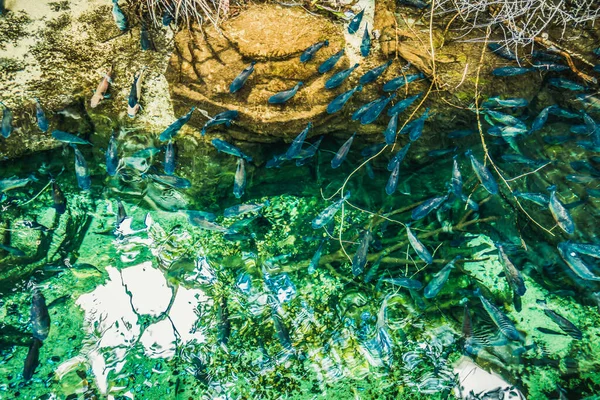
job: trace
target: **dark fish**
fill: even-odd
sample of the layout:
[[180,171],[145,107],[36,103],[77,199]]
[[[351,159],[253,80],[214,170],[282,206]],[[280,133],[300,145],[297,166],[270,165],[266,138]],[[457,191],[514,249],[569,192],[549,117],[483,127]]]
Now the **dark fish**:
[[19,249],[14,247],[2,244],[0,244],[0,250],[6,251],[7,252],[11,255],[17,257],[22,257],[26,256],[26,253]]
[[66,199],[62,191],[59,186],[53,178],[52,181],[52,192],[53,206],[55,209],[57,214],[62,215],[66,210]]
[[570,214],[561,201],[557,198],[556,193],[556,186],[554,185],[547,188],[550,192],[549,207],[551,213],[560,228],[566,233],[570,235],[574,233],[575,227],[574,222]]
[[397,133],[398,119],[398,115],[397,113],[393,115],[392,115],[389,121],[386,129],[384,132],[385,144],[390,145],[394,144],[396,140]]
[[303,84],[303,82],[298,82],[293,88],[283,91],[277,93],[273,95],[268,99],[268,103],[273,104],[283,104],[289,100],[293,97],[294,97],[298,90]]
[[118,28],[122,31],[126,31],[128,27],[128,24],[127,19],[125,15],[120,8],[118,4],[118,0],[111,0],[113,1],[113,5],[112,12],[114,20]]
[[380,143],[365,147],[361,152],[360,155],[366,158],[369,158],[380,152],[386,145],[385,143]]
[[320,242],[319,246],[311,259],[311,260],[308,267],[308,273],[312,275],[316,272],[316,268],[318,267],[320,258],[321,258],[322,252],[325,241],[324,239]]
[[526,99],[520,98],[516,98],[502,99],[497,96],[492,96],[482,103],[482,107],[487,108],[516,108],[527,107],[529,103]]
[[32,298],[31,311],[30,315],[32,327],[32,333],[33,337],[41,341],[45,340],[48,336],[50,327],[50,318],[45,298],[41,292],[36,289],[33,294]]
[[519,61],[515,53],[508,49],[508,47],[501,45],[497,43],[488,43],[488,48],[493,52],[499,56],[509,60],[518,61]]
[[4,193],[8,191],[23,187],[27,185],[28,183],[32,181],[32,177],[24,178],[20,179],[20,178],[13,177],[1,180],[0,181],[0,193]]
[[140,101],[141,100],[142,82],[143,75],[147,67],[143,67],[141,70],[134,74],[133,82],[131,86],[130,93],[128,99],[128,106],[127,113],[130,118],[134,118],[137,114],[141,108]]
[[380,279],[381,281],[393,284],[394,285],[414,290],[419,290],[423,288],[423,284],[419,281],[414,279],[402,277],[400,278],[384,278]]
[[451,132],[447,135],[447,137],[453,139],[466,137],[471,135],[476,132],[473,130],[467,129],[463,129],[465,130],[458,130]]
[[513,195],[516,197],[525,199],[544,207],[548,206],[549,202],[549,198],[547,195],[539,193],[526,193],[518,191],[513,191]]
[[365,113],[372,107],[376,105],[380,102],[386,101],[387,97],[386,96],[382,96],[370,102],[365,104],[357,109],[352,115],[351,118],[353,121],[360,120]]
[[1,131],[2,135],[4,138],[8,138],[11,134],[13,130],[13,125],[12,127],[13,120],[13,116],[12,112],[4,103],[0,102],[0,104],[4,107],[3,110],[3,115],[1,125]]
[[389,178],[388,179],[385,190],[388,195],[392,195],[396,190],[398,184],[401,162],[396,162],[393,167]]
[[419,93],[419,94],[412,96],[400,101],[395,104],[389,109],[388,110],[387,115],[390,116],[401,113],[407,109],[409,107],[420,97],[422,93]]
[[517,67],[509,66],[508,67],[504,67],[496,68],[492,71],[492,75],[496,76],[500,76],[504,77],[509,76],[513,76],[522,75],[536,70],[534,69],[536,68]]
[[546,334],[557,335],[566,335],[565,333],[556,331],[546,328],[540,327],[536,327],[535,329],[542,333]]
[[224,125],[229,128],[233,120],[238,118],[239,114],[238,110],[227,110],[220,113],[209,119],[203,126],[200,133],[204,136],[208,128],[213,126],[220,125]]
[[327,109],[328,114],[334,113],[338,111],[342,108],[355,92],[362,91],[362,85],[359,85],[339,95],[328,104]]
[[164,169],[164,173],[167,175],[173,175],[175,171],[175,150],[173,142],[171,140],[166,144],[165,154]]
[[339,167],[345,159],[349,151],[355,136],[356,136],[356,132],[343,144],[335,155],[331,162],[331,167],[334,169]]
[[151,51],[155,51],[156,49],[155,47],[146,23],[143,19],[140,28],[140,42],[141,50],[144,51],[150,50]]
[[304,63],[309,61],[313,58],[317,51],[323,47],[327,47],[329,44],[328,40],[326,40],[314,44],[309,47],[301,54],[300,58],[300,62]]
[[37,124],[39,128],[42,132],[46,132],[49,128],[49,123],[47,119],[43,109],[38,98],[35,98],[36,106],[36,114]]
[[169,26],[174,20],[175,22],[175,10],[172,9],[174,8],[169,5],[171,4],[167,4],[163,12],[162,17],[162,22],[163,26]]
[[543,139],[544,142],[552,145],[556,145],[561,144],[574,139],[572,136],[568,135],[559,135],[555,136],[544,136]]
[[273,321],[276,334],[279,341],[283,348],[289,351],[293,350],[291,339],[289,333],[289,331],[283,322],[280,316],[273,311],[272,316]]
[[254,71],[254,66],[256,63],[254,60],[250,65],[245,68],[232,82],[229,89],[230,93],[234,93],[240,90],[243,86],[249,77]]
[[414,122],[409,132],[409,138],[411,142],[416,140],[420,138],[421,137],[424,126],[425,120],[428,118],[429,114],[429,108],[427,108],[420,117],[416,120]]
[[315,155],[323,139],[321,135],[317,141],[309,145],[309,147],[301,150],[295,158],[296,160],[296,166],[300,166],[304,165],[307,161]]
[[29,381],[32,377],[39,363],[39,350],[42,345],[42,341],[38,339],[34,338],[31,344],[26,358],[24,364],[23,374],[23,378],[25,382]]
[[237,166],[234,180],[234,184],[233,193],[235,197],[239,199],[243,196],[245,190],[246,184],[246,177],[245,162],[243,158],[238,158]]
[[350,197],[351,193],[350,191],[347,191],[345,195],[340,199],[335,202],[326,208],[315,217],[312,222],[312,229],[318,229],[326,225],[331,221],[334,216],[341,208],[344,202]]
[[367,24],[364,31],[363,36],[360,47],[360,52],[363,57],[367,57],[369,55],[371,46],[371,40],[370,35],[368,29],[368,24]]
[[359,66],[358,62],[351,67],[341,71],[335,74],[326,81],[324,86],[328,89],[333,89],[341,85],[345,79],[349,78],[347,77]]
[[253,158],[245,154],[237,147],[227,142],[217,138],[214,138],[211,142],[214,147],[219,151],[228,154],[245,159],[246,161],[251,162]]
[[404,5],[417,8],[418,9],[423,9],[429,7],[429,4],[422,0],[399,0],[398,3]]
[[511,320],[483,296],[479,288],[477,288],[474,294],[479,297],[484,308],[492,320],[496,325],[499,329],[502,334],[511,340],[517,341],[521,341],[521,336]]
[[361,116],[360,120],[361,124],[369,124],[373,122],[378,118],[381,113],[389,103],[392,100],[397,96],[394,92],[393,94],[384,99],[374,104],[367,110]]
[[285,159],[292,159],[300,153],[302,145],[306,139],[307,135],[309,131],[312,127],[312,123],[308,121],[306,128],[299,134],[295,137],[292,143],[284,155]]
[[573,91],[582,91],[586,88],[572,81],[568,80],[564,78],[551,78],[549,79],[548,80],[548,84],[555,87],[562,89],[565,89]]
[[560,255],[563,259],[569,268],[580,278],[585,280],[600,281],[600,276],[594,275],[589,268],[574,249],[571,246],[569,242],[560,242],[557,247]]
[[600,189],[598,189],[586,188],[586,191],[589,196],[596,198],[600,198]]
[[433,262],[433,258],[427,249],[418,239],[413,233],[409,226],[406,226],[407,236],[410,244],[417,254],[419,258],[427,264],[431,264]]
[[188,113],[183,116],[179,118],[165,129],[159,136],[159,140],[164,142],[172,139],[179,131],[191,118],[192,114],[196,107],[192,107]]
[[436,273],[432,279],[424,289],[424,297],[428,299],[434,298],[439,293],[446,283],[449,277],[451,270],[455,268],[454,263],[457,259],[454,259],[443,267],[438,273]]
[[442,149],[437,149],[429,151],[428,151],[427,155],[430,157],[440,157],[448,154],[455,153],[458,149],[458,147],[454,147]]
[[279,168],[288,158],[283,154],[279,155],[275,155],[272,159],[268,160],[266,164],[265,165],[266,168]]
[[353,34],[357,32],[360,25],[363,17],[364,15],[364,10],[363,8],[360,12],[353,17],[348,26],[348,33]]
[[118,157],[118,146],[115,132],[114,131],[109,140],[105,154],[106,166],[107,172],[109,176],[113,176],[116,174],[119,162]]
[[217,318],[218,316],[217,338],[217,342],[219,345],[226,346],[230,335],[231,327],[231,323],[229,317],[229,312],[227,303],[227,299],[225,295],[223,295],[220,302],[218,303]]
[[325,61],[318,67],[318,72],[322,74],[324,74],[330,71],[336,65],[340,58],[344,55],[345,51],[346,50],[342,49],[330,57]]
[[90,173],[87,164],[83,155],[77,148],[74,148],[75,160],[75,169],[78,186],[83,190],[89,190],[91,186],[91,182]]
[[51,134],[53,138],[59,141],[70,144],[87,144],[91,145],[91,143],[79,137],[69,133],[62,131],[58,130],[54,130]]
[[534,160],[526,157],[519,154],[502,154],[501,157],[504,161],[511,163],[524,164],[536,168],[541,166],[550,162],[549,160]]
[[412,74],[404,76],[400,76],[393,79],[387,82],[383,86],[383,90],[387,92],[395,91],[403,87],[407,84],[411,83],[419,79],[422,79],[426,77],[421,73],[416,74]]
[[120,200],[117,200],[117,211],[116,226],[119,227],[123,221],[127,218],[127,214],[124,206]]
[[389,60],[389,61],[383,64],[368,71],[359,78],[359,83],[364,85],[375,81],[379,76],[383,74],[388,67],[392,64],[393,60]]
[[537,300],[536,302],[543,307],[545,314],[557,324],[560,328],[562,330],[570,336],[577,340],[582,340],[583,336],[582,332],[571,322],[559,314],[552,310],[548,308],[547,304],[545,300]]
[[408,142],[405,146],[396,153],[389,162],[387,167],[388,171],[391,171],[395,169],[396,165],[401,164],[410,148],[412,142]]
[[411,216],[413,220],[419,220],[423,218],[433,211],[439,208],[448,198],[448,194],[436,197],[426,200],[412,211]]
[[373,239],[372,233],[368,230],[366,230],[363,235],[358,248],[352,260],[352,271],[354,276],[358,276],[363,272],[367,262],[367,255],[370,243]]
[[484,188],[491,194],[494,195],[498,193],[498,187],[496,182],[488,168],[479,162],[473,155],[471,150],[469,150],[465,153],[470,159],[473,170]]
[[520,296],[525,295],[526,289],[523,277],[521,273],[514,265],[511,261],[506,254],[502,245],[498,244],[496,246],[499,252],[499,258],[503,267],[505,276],[510,286],[516,295]]
[[175,188],[180,189],[186,189],[191,187],[191,183],[189,180],[173,175],[146,174],[144,174],[143,177],[147,177],[161,184]]

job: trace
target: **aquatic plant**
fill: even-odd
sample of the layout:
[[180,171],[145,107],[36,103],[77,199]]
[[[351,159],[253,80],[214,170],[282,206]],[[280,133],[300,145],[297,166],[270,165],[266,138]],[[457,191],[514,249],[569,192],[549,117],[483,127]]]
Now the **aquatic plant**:
[[173,20],[176,22],[180,22],[189,27],[194,22],[201,24],[206,20],[210,21],[213,25],[217,26],[221,18],[229,14],[230,0],[209,1],[203,0],[136,0],[132,2],[137,4],[146,7],[150,14],[153,21],[157,24],[161,23],[168,25],[167,21]]

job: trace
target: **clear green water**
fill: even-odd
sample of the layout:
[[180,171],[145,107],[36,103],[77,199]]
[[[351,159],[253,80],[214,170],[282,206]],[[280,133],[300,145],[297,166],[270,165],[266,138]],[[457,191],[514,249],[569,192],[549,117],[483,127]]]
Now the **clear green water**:
[[[92,171],[92,189],[84,192],[77,187],[71,148],[2,163],[0,177],[36,175],[37,181],[8,192],[0,205],[4,244],[23,250],[24,257],[0,251],[0,377],[0,398],[240,398],[447,398],[458,381],[454,368],[459,358],[470,357],[481,367],[495,371],[531,399],[559,398],[558,385],[572,398],[593,398],[599,390],[600,318],[598,311],[598,283],[577,278],[558,256],[556,244],[567,239],[554,222],[548,209],[523,200],[523,206],[532,218],[553,233],[545,232],[516,207],[502,183],[502,195],[489,196],[477,181],[464,152],[471,147],[479,160],[483,159],[478,135],[452,140],[428,125],[421,143],[417,142],[402,166],[399,188],[391,197],[386,194],[388,150],[372,162],[375,178],[371,179],[363,166],[346,183],[353,195],[326,229],[313,230],[310,222],[335,199],[327,201],[364,160],[358,152],[366,145],[357,140],[343,166],[333,171],[329,164],[340,143],[327,138],[317,156],[301,168],[289,161],[277,170],[248,164],[248,185],[241,201],[232,196],[235,159],[202,146],[202,156],[193,160],[183,151],[175,174],[191,179],[193,188],[179,191],[181,199],[175,201],[173,192],[142,178],[133,170],[123,170],[123,178],[108,178],[103,166],[105,142],[81,149]],[[509,182],[513,189],[547,194],[546,187],[555,183],[563,203],[584,202],[570,210],[577,226],[572,241],[594,244],[598,236],[598,198],[586,195],[585,188],[598,188],[597,177],[589,184],[575,184],[564,179],[574,173],[570,161],[586,161],[599,168],[598,159],[571,141],[558,145],[545,144],[543,136],[563,134],[569,126],[553,117],[550,124],[518,145],[526,157],[556,161],[540,170]],[[466,193],[481,206],[475,213],[453,199],[446,208],[410,225],[435,258],[434,263],[426,266],[407,243],[405,225],[418,202],[446,193],[452,170],[452,156],[427,157],[427,150],[456,146]],[[30,381],[23,382],[23,367],[31,340],[30,307],[35,286],[45,297],[51,320],[50,332],[39,352],[39,363]],[[413,291],[384,282],[381,278],[411,277],[426,285],[444,265],[458,255],[462,256],[438,296],[425,300],[422,289]],[[512,261],[523,274],[527,290],[517,312],[494,242],[503,242]],[[522,342],[504,339],[473,292],[479,286],[488,300],[506,314],[522,334]],[[221,226],[244,225],[233,238],[193,226],[181,209],[211,211]],[[513,152],[506,144],[494,145],[487,135],[491,155],[508,180],[536,169],[502,160],[500,155]],[[354,278],[351,263],[365,227],[375,235],[364,272]],[[535,301],[540,299],[583,331],[581,341],[565,335]],[[267,202],[259,212],[224,219],[223,209],[241,202]],[[52,174],[66,195],[67,212],[57,215],[47,183]],[[465,303],[477,338],[476,354],[466,352],[462,331]],[[121,200],[130,219],[115,233],[117,200]],[[322,256],[313,273],[307,266],[323,240]],[[50,229],[46,232],[25,227],[22,221],[35,221]],[[162,152],[149,162],[161,172]],[[585,259],[597,271],[597,261]],[[543,333],[539,326],[559,334]],[[426,141],[434,133],[440,139]]]

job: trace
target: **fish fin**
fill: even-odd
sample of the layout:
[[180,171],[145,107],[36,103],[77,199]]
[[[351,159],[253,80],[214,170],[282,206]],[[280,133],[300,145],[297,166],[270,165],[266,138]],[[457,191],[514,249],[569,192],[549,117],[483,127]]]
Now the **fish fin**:
[[109,94],[104,94],[103,97],[105,99],[107,99],[111,97],[111,95]]

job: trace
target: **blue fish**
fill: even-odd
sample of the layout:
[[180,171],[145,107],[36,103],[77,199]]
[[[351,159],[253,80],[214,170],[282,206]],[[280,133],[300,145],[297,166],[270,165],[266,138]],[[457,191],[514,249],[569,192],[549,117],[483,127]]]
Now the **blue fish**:
[[392,171],[396,166],[397,164],[401,164],[410,148],[412,142],[408,142],[405,146],[396,153],[390,160],[387,167],[388,171]]
[[268,104],[283,104],[295,96],[298,90],[303,84],[303,82],[298,82],[293,88],[283,91],[277,93],[271,96],[268,100]]
[[189,112],[185,115],[179,118],[165,129],[160,135],[159,138],[160,141],[164,142],[172,139],[179,131],[191,118],[192,114],[196,107],[192,107]]
[[442,289],[448,280],[451,270],[455,268],[454,263],[456,260],[456,258],[450,262],[443,267],[438,273],[436,273],[432,279],[424,289],[424,297],[428,299],[434,298]]
[[398,114],[397,113],[393,115],[392,116],[389,121],[386,129],[384,132],[385,143],[389,145],[391,145],[395,143],[397,134],[398,118]]
[[393,60],[389,60],[389,61],[368,71],[359,78],[359,83],[364,85],[373,82],[380,76],[384,73],[387,68],[392,64]]
[[492,75],[497,76],[507,77],[508,76],[516,76],[525,74],[536,70],[533,68],[521,67],[507,66],[509,67],[504,67],[496,68],[492,71]]
[[449,198],[448,194],[436,197],[426,200],[421,204],[414,209],[411,214],[411,218],[414,220],[419,220],[427,216],[428,214],[437,209]]
[[202,136],[204,136],[208,128],[213,126],[220,125],[224,125],[227,127],[229,127],[234,119],[237,119],[239,116],[239,112],[236,110],[227,110],[220,113],[209,119],[203,126],[201,132]]
[[372,107],[376,105],[378,103],[386,100],[387,98],[386,96],[382,96],[378,98],[368,103],[367,103],[360,107],[352,114],[351,119],[355,121],[360,120],[365,113]]
[[343,144],[335,155],[331,162],[331,167],[334,169],[339,167],[345,159],[349,151],[356,134],[356,132],[354,132],[352,136]]
[[573,113],[566,110],[557,106],[555,106],[550,109],[550,113],[561,118],[570,119],[579,119],[581,118],[579,114]]
[[12,112],[4,103],[0,102],[0,104],[4,107],[3,110],[3,115],[1,125],[1,131],[2,135],[4,138],[8,138],[11,134],[13,130],[13,116]]
[[526,157],[519,154],[502,154],[501,157],[504,161],[511,163],[515,163],[522,164],[536,168],[541,166],[550,162],[549,160],[534,160]]
[[164,169],[164,173],[167,175],[173,175],[175,171],[175,150],[174,145],[172,141],[169,141],[166,146],[165,153]]
[[372,123],[378,118],[381,113],[393,98],[394,99],[396,96],[395,92],[385,99],[374,104],[367,110],[361,116],[360,121],[363,125]]
[[304,165],[307,161],[315,155],[323,139],[322,135],[317,141],[309,145],[309,147],[301,150],[295,158],[296,160],[296,166],[300,166]]
[[309,47],[301,54],[300,58],[300,62],[304,63],[309,61],[313,58],[317,51],[323,47],[327,47],[329,44],[328,40],[326,40],[314,44]]
[[527,135],[530,131],[521,127],[513,126],[493,126],[488,129],[487,133],[492,136],[501,137],[505,139],[510,138],[514,138],[518,136],[522,136]]
[[556,193],[556,187],[557,186],[553,185],[548,188],[550,192],[549,207],[550,211],[558,226],[566,233],[570,235],[574,233],[575,229],[575,225],[573,220],[570,214],[561,201],[557,198]]
[[115,132],[114,131],[109,140],[105,155],[106,165],[107,172],[109,176],[113,176],[116,174],[118,166],[118,145]]
[[552,106],[548,106],[541,110],[539,114],[537,115],[532,124],[532,126],[529,132],[530,134],[539,130],[544,126],[548,118],[550,112],[552,108],[556,106],[553,105]]
[[428,118],[429,114],[429,108],[427,108],[422,115],[422,116],[415,120],[409,132],[409,137],[410,141],[415,141],[421,137],[424,126],[424,121]]
[[363,8],[360,12],[353,17],[348,26],[348,33],[353,34],[357,32],[359,27],[360,27],[361,22],[364,15],[364,10]]
[[488,48],[493,52],[499,56],[509,60],[518,61],[520,61],[519,60],[515,53],[510,50],[505,46],[503,46],[497,43],[488,43]]
[[62,131],[58,130],[54,130],[51,134],[53,138],[62,142],[70,144],[87,144],[91,145],[91,143],[79,137],[69,133]]
[[359,66],[358,62],[351,67],[347,69],[341,71],[335,74],[325,82],[325,88],[329,89],[333,89],[341,85],[346,78],[347,80],[348,76]]
[[191,187],[191,182],[187,179],[173,175],[146,174],[143,174],[142,177],[145,178],[149,178],[161,184],[172,187],[178,189],[187,189]]
[[475,295],[479,297],[485,310],[499,329],[502,334],[508,338],[515,341],[520,341],[521,337],[519,333],[514,325],[510,319],[483,296],[479,288],[477,288],[474,293]]
[[453,156],[453,167],[451,181],[451,190],[456,198],[461,198],[463,194],[462,192],[463,186],[462,176],[458,165],[457,156]]
[[308,121],[306,128],[299,134],[294,139],[292,143],[286,152],[284,156],[286,159],[290,160],[297,156],[301,150],[302,145],[306,139],[307,135],[309,131],[312,127],[312,123]]
[[113,7],[112,12],[114,20],[118,28],[122,31],[123,31],[127,30],[128,24],[127,19],[125,15],[120,8],[118,4],[118,0],[112,0],[113,2]]
[[456,152],[458,149],[457,145],[454,147],[441,149],[437,149],[429,151],[428,151],[427,155],[430,157],[439,157]]
[[504,250],[504,245],[497,244],[496,246],[499,252],[499,258],[503,267],[505,275],[509,285],[517,296],[522,296],[525,294],[526,290],[524,279],[520,271],[517,269],[509,258]]
[[466,137],[471,135],[476,132],[475,131],[470,129],[465,129],[461,130],[458,130],[450,132],[447,136],[448,138],[453,139]]
[[234,196],[238,199],[242,197],[245,191],[246,183],[246,175],[245,162],[243,158],[238,158],[236,171],[234,181],[234,185],[233,192]]
[[529,103],[528,100],[521,98],[516,98],[502,99],[496,96],[489,98],[482,103],[482,107],[487,108],[518,108],[527,107]]
[[323,248],[325,241],[326,240],[322,239],[309,264],[308,269],[308,273],[312,275],[316,272],[316,268],[318,267],[320,258],[322,254]]
[[248,203],[235,205],[225,209],[223,215],[227,218],[235,217],[249,213],[255,213],[259,211],[266,206],[270,205],[270,202],[267,200],[261,203]]
[[423,94],[421,93],[412,96],[402,100],[395,104],[389,109],[388,108],[387,116],[391,116],[395,114],[399,114],[406,110],[409,107]]
[[363,272],[367,262],[367,257],[369,246],[373,238],[372,233],[368,230],[366,230],[363,235],[358,248],[352,260],[352,272],[354,276],[358,276]]
[[572,91],[581,91],[585,90],[585,87],[574,82],[566,79],[564,78],[551,78],[549,79],[548,80],[548,84],[555,87],[562,89],[566,89]]
[[385,190],[388,195],[391,195],[396,191],[398,183],[401,163],[399,162],[398,162],[393,165],[392,171],[389,178],[388,179]]
[[328,72],[332,69],[333,69],[341,57],[345,54],[345,50],[341,48],[341,50],[330,57],[325,61],[318,67],[318,72],[322,74],[324,74]]
[[354,88],[347,91],[339,95],[328,104],[327,109],[327,113],[330,114],[334,113],[342,109],[343,107],[353,94],[358,91],[362,91],[362,85],[359,85]]
[[312,224],[312,229],[318,229],[327,225],[331,221],[334,216],[341,208],[344,202],[350,197],[351,193],[350,191],[347,191],[345,195],[340,199],[335,202],[326,208],[313,219]]
[[433,258],[427,249],[418,239],[414,234],[408,225],[406,226],[407,236],[410,244],[417,254],[419,258],[427,264],[431,264],[433,262]]
[[49,123],[47,119],[43,109],[38,98],[35,98],[36,106],[36,114],[37,124],[39,128],[42,132],[46,132],[49,128]]
[[143,67],[141,70],[134,74],[133,82],[131,87],[130,92],[128,99],[128,108],[127,113],[130,118],[134,118],[139,110],[142,108],[140,104],[141,96],[141,89],[142,77],[147,67]]
[[566,65],[553,63],[553,62],[542,61],[534,60],[532,63],[534,67],[535,68],[539,70],[558,72],[565,71],[571,69]]
[[585,124],[583,125],[571,125],[569,128],[570,133],[572,133],[576,135],[581,135],[588,134],[588,128]]
[[394,285],[402,287],[413,290],[419,290],[423,288],[423,284],[419,281],[411,278],[399,277],[401,278],[381,278],[380,281],[390,283]]
[[366,158],[369,158],[380,152],[386,145],[385,143],[380,143],[365,147],[361,152],[360,155]]
[[154,51],[156,50],[153,42],[150,35],[150,31],[148,29],[146,22],[142,20],[140,30],[140,46],[142,51],[148,51],[146,50]]
[[405,85],[413,82],[419,79],[423,79],[425,76],[421,73],[413,74],[404,76],[400,76],[393,79],[387,82],[383,86],[383,90],[387,92],[395,91],[400,88],[404,87]]
[[363,36],[360,47],[360,52],[363,57],[367,57],[369,55],[371,46],[371,40],[370,35],[368,29],[368,24],[367,24],[364,31]]
[[245,154],[237,147],[227,142],[217,138],[214,138],[211,143],[218,151],[228,154],[245,159],[246,161],[250,162],[252,161],[252,157]]
[[91,186],[91,180],[89,170],[87,164],[83,155],[76,147],[74,147],[75,157],[75,170],[78,186],[83,190],[89,190]]
[[498,187],[496,182],[489,169],[479,162],[473,155],[471,150],[469,150],[465,153],[470,159],[472,168],[479,180],[482,185],[490,194],[494,195],[498,193]]
[[578,252],[572,247],[570,242],[560,242],[557,247],[559,253],[569,268],[580,278],[585,280],[600,281],[600,276],[595,275],[588,266],[578,254]]
[[254,71],[254,66],[256,63],[254,60],[250,65],[245,68],[232,82],[229,87],[230,93],[234,93],[240,90],[243,86],[249,77]]
[[600,130],[597,124],[593,118],[588,114],[584,111],[582,111],[582,115],[586,129],[586,134],[591,135],[596,135],[598,134]]
[[517,118],[511,115],[492,110],[485,110],[486,115],[485,118],[492,126],[494,124],[490,120],[490,118],[497,122],[498,122],[506,126],[510,126],[519,128],[525,131],[527,128],[524,122]]

